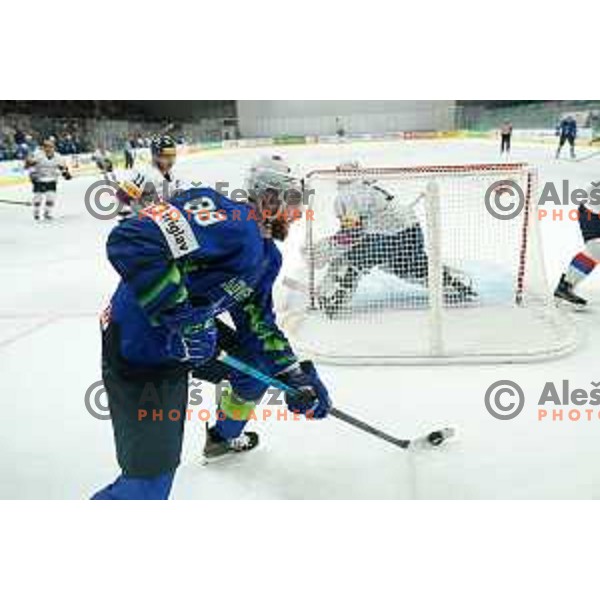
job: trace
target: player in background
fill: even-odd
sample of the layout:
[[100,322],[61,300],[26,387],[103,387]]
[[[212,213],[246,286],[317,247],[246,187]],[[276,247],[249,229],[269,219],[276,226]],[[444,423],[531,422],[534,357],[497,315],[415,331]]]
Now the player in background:
[[57,182],[60,176],[67,180],[71,179],[71,174],[63,158],[56,153],[54,142],[50,138],[43,141],[41,149],[25,160],[25,166],[28,170],[33,189],[33,216],[36,221],[41,220],[43,204],[43,218],[50,221],[53,217],[52,213],[56,200]]
[[579,224],[585,246],[572,259],[567,269],[562,275],[554,293],[557,299],[566,301],[577,308],[583,308],[587,305],[587,301],[574,292],[575,287],[588,277],[600,261],[600,188],[593,185],[586,190],[591,201],[579,206]]
[[144,206],[154,201],[168,200],[176,190],[185,186],[184,180],[179,179],[175,172],[177,153],[176,143],[172,137],[167,135],[159,135],[152,139],[150,146],[151,154],[151,163],[139,169],[131,171],[126,178],[119,182],[119,190],[117,197],[121,201],[122,207],[119,217],[126,218],[132,215],[133,211],[132,207]]
[[92,158],[100,172],[104,178],[110,181],[118,181],[114,172],[114,167],[111,159],[104,146],[101,146],[93,152]]
[[345,135],[345,130],[343,124],[343,123],[340,117],[336,117],[335,125],[336,129],[336,133],[338,140],[338,142],[340,142],[344,139]]
[[[180,191],[169,200],[136,207],[138,218],[126,219],[115,227],[107,242],[108,258],[122,279],[103,318],[103,378],[110,409],[120,473],[116,481],[94,494],[93,499],[167,499],[180,458],[188,394],[188,376],[191,369],[224,366],[213,361],[221,343],[215,318],[226,311],[234,322],[239,358],[307,393],[286,400],[289,409],[316,418],[326,418],[331,406],[329,396],[312,363],[299,363],[286,337],[277,325],[272,302],[272,288],[283,260],[275,241],[285,239],[291,221],[280,212],[286,200],[299,196],[299,182],[282,169],[281,160],[271,168],[261,162],[249,174],[250,200],[246,203],[234,202],[210,188],[190,188]],[[209,457],[251,450],[259,444],[258,434],[244,431],[247,420],[268,386],[234,370],[225,374],[232,387],[218,399],[221,418],[207,432],[205,455]],[[164,418],[152,418],[153,410],[161,410]],[[141,417],[139,409],[147,409],[148,418]]]
[[559,158],[562,148],[567,141],[570,147],[570,156],[573,160],[575,157],[575,142],[577,135],[577,124],[575,118],[570,115],[566,115],[559,123],[556,129],[556,135],[559,136],[559,145],[556,152],[556,158]]
[[135,158],[135,146],[132,140],[130,139],[126,141],[124,149],[125,169],[129,170],[134,168]]
[[509,120],[505,120],[502,125],[500,129],[501,145],[501,157],[506,153],[506,158],[510,157],[511,145],[511,141],[513,130],[513,126]]
[[[401,279],[426,287],[428,283],[428,259],[425,249],[424,235],[414,207],[423,198],[422,193],[409,204],[401,201],[372,181],[364,181],[351,172],[359,169],[358,163],[349,163],[338,166],[338,170],[347,174],[338,178],[338,193],[334,202],[336,216],[339,221],[339,231],[315,246],[313,257],[317,267],[327,264],[327,271],[317,291],[317,300],[321,309],[331,318],[342,312],[352,298],[362,277],[377,266]],[[443,267],[444,298],[447,303],[455,304],[473,301],[478,297],[465,275],[448,267]]]

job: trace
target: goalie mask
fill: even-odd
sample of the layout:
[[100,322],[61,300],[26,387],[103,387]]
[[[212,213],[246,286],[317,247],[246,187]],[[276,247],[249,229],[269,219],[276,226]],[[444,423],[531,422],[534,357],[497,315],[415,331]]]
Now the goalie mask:
[[286,238],[291,223],[301,217],[303,196],[300,182],[290,174],[291,170],[280,156],[275,155],[260,158],[251,168],[246,181],[246,188],[250,202],[254,203],[260,213],[263,232],[269,237],[281,240]]
[[339,164],[336,168],[337,174],[337,180],[338,184],[343,186],[354,182],[360,179],[360,176],[357,172],[361,167],[358,161],[350,161],[343,163]]

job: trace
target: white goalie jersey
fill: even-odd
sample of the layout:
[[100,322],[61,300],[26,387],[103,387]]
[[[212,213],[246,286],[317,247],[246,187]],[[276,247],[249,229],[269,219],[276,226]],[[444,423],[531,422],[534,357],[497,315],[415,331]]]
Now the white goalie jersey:
[[396,235],[408,229],[419,226],[419,221],[415,208],[418,202],[423,198],[423,193],[410,201],[395,196],[373,182],[356,180],[347,182],[339,182],[337,194],[334,201],[334,211],[338,223],[337,232],[314,243],[310,257],[308,257],[308,249],[303,249],[303,254],[317,268],[321,268],[330,263],[343,257],[349,248],[357,242],[362,235],[388,237]]
[[360,226],[363,232],[367,234],[393,235],[408,228],[418,224],[418,219],[414,209],[415,201],[409,203],[397,198],[373,182],[365,181],[353,181],[346,183],[340,183],[334,205],[335,213],[342,226],[354,224]]

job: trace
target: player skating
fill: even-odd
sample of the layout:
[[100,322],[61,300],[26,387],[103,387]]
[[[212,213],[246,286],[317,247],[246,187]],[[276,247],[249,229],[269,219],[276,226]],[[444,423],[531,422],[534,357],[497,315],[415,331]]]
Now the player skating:
[[96,165],[96,166],[104,178],[110,181],[118,181],[114,172],[114,167],[111,159],[109,155],[104,147],[98,147],[92,156],[92,159]]
[[[178,190],[186,185],[184,181],[177,176],[175,168],[177,153],[176,141],[170,135],[161,135],[153,138],[150,145],[151,157],[151,163],[139,169],[133,170],[119,183],[118,198],[123,202],[119,217],[126,218],[133,213],[132,207],[139,207],[156,201],[167,200]],[[129,201],[133,198],[134,202]]]
[[587,189],[589,199],[593,201],[579,206],[579,226],[584,242],[584,247],[572,259],[566,271],[562,275],[554,293],[557,299],[566,301],[577,308],[583,308],[587,305],[587,301],[575,293],[575,288],[593,271],[600,260],[600,188],[593,185]]
[[[318,306],[331,318],[343,311],[353,297],[361,278],[377,267],[404,280],[424,286],[428,285],[428,258],[425,250],[424,235],[414,205],[421,200],[422,195],[415,199],[412,204],[405,204],[375,183],[361,179],[354,173],[360,167],[356,162],[338,166],[341,174],[338,183],[338,193],[335,200],[335,213],[340,225],[337,233],[318,244],[310,259],[315,261],[315,266],[327,265],[326,273],[317,291]],[[458,304],[475,300],[477,295],[465,275],[444,266],[442,279],[445,301],[450,304]]]
[[509,120],[505,120],[502,125],[500,130],[501,144],[501,157],[506,153],[506,158],[510,157],[511,145],[511,141],[513,130],[512,124]]
[[[263,162],[252,170],[248,180],[251,199],[247,204],[232,201],[210,188],[194,188],[179,192],[168,201],[155,202],[138,212],[138,217],[124,220],[111,232],[107,245],[109,259],[122,279],[103,321],[103,378],[109,401],[118,460],[122,473],[115,482],[95,494],[94,499],[167,499],[180,458],[188,390],[188,373],[194,368],[212,369],[220,341],[214,317],[226,311],[234,322],[239,357],[297,389],[310,391],[301,398],[285,396],[289,409],[324,419],[330,409],[330,398],[312,363],[299,363],[284,334],[277,327],[271,297],[273,284],[281,266],[281,255],[274,240],[285,240],[290,222],[276,215],[286,197],[299,195],[298,182],[289,175],[279,159],[271,168]],[[267,385],[237,371],[225,374],[232,388],[220,398],[219,410],[222,416],[208,432],[205,453],[208,457],[250,450],[258,445],[258,434],[243,432],[248,418]],[[163,419],[139,418],[138,409],[163,409]],[[136,193],[129,201],[139,207],[141,198]],[[166,418],[170,411],[180,411],[177,419]],[[153,397],[154,403],[143,402]]]
[[556,135],[559,136],[559,145],[556,152],[556,158],[560,158],[560,154],[565,142],[568,142],[570,147],[570,156],[573,160],[575,157],[575,143],[577,135],[577,124],[575,119],[572,115],[567,115],[559,123],[556,130]]
[[28,170],[33,189],[33,217],[38,222],[42,216],[42,207],[44,219],[49,220],[53,218],[52,213],[56,202],[57,182],[60,176],[67,180],[71,179],[71,174],[63,158],[56,153],[54,140],[47,139],[42,142],[42,148],[25,160],[25,166]]
[[135,160],[135,152],[136,154],[135,146],[132,139],[127,140],[124,148],[124,153],[125,169],[129,170],[134,168]]
[[340,117],[336,117],[335,126],[338,143],[344,140],[346,132],[342,121]]

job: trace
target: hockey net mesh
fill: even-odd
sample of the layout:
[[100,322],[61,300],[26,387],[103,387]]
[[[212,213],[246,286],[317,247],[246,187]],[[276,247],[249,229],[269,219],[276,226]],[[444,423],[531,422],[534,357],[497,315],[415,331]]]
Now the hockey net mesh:
[[[286,327],[298,350],[322,361],[367,364],[422,362],[516,361],[548,358],[566,352],[576,345],[572,321],[555,307],[547,285],[534,212],[537,173],[525,164],[478,165],[318,170],[305,177],[307,204],[302,225],[295,225],[289,240],[279,304]],[[499,219],[486,208],[486,192],[492,188],[489,203],[505,206],[519,198],[512,195],[511,188],[523,190],[523,209],[512,219]]]

